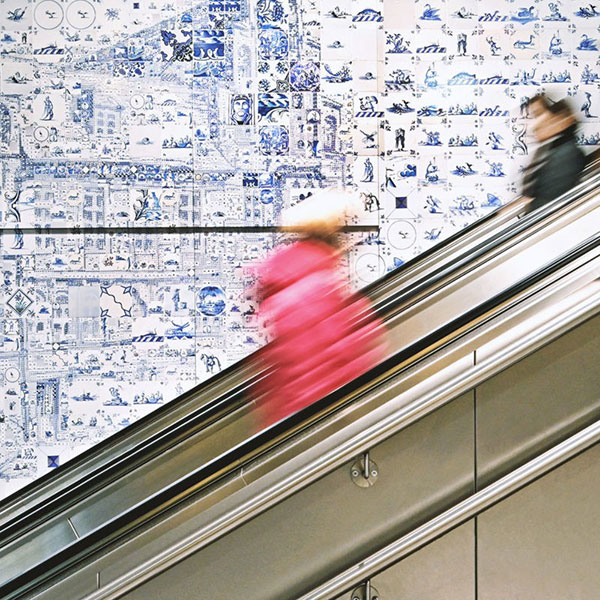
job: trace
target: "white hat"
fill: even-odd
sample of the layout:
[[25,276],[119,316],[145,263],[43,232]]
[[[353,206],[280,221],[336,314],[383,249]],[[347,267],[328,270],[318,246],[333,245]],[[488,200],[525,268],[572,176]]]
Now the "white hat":
[[282,213],[282,226],[311,232],[326,233],[333,233],[339,229],[350,219],[358,215],[361,205],[359,193],[355,190],[335,189],[317,190],[317,192]]

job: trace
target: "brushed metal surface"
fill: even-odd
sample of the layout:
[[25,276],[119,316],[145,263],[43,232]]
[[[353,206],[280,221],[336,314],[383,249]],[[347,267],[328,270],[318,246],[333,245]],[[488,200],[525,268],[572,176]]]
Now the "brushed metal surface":
[[[198,434],[194,440],[190,440],[162,456],[160,461],[148,462],[136,477],[127,478],[105,488],[102,493],[91,496],[83,507],[74,516],[74,521],[79,532],[86,533],[112,516],[121,504],[131,505],[157,490],[166,482],[173,481],[179,476],[188,472],[193,464],[201,464],[221,451],[226,450],[238,440],[244,438],[254,425],[250,420],[237,422],[235,415],[230,415],[224,422],[215,424],[210,431]],[[36,555],[21,551],[14,559],[20,565],[30,564],[37,559]],[[420,373],[416,378],[404,380],[405,386],[416,390],[417,382],[425,377],[431,378],[431,373]],[[441,363],[437,362],[433,371],[440,374]],[[298,451],[294,444],[288,448],[288,453]],[[247,481],[256,477],[246,472],[245,477]],[[260,462],[250,468],[261,471]],[[54,525],[50,520],[42,528],[50,528]],[[183,446],[187,446],[186,451],[178,451]],[[373,408],[376,404],[370,404],[369,409]],[[196,439],[200,441],[196,447]]]
[[[469,522],[448,533],[434,542],[393,566],[373,577],[370,582],[379,591],[379,600],[476,600],[475,591],[475,541],[474,522]],[[350,600],[350,593],[337,596],[336,600]]]
[[363,558],[359,562],[303,595],[299,600],[328,600],[354,589],[361,583],[370,579],[423,548],[454,528],[464,524],[548,474],[590,449],[600,445],[600,419],[489,485],[473,494],[427,522],[372,554]]
[[116,576],[129,571],[141,562],[150,559],[165,547],[175,543],[187,535],[190,528],[200,526],[196,523],[206,518],[215,518],[211,510],[214,506],[235,496],[236,492],[246,487],[239,471],[222,480],[219,487],[192,503],[184,503],[181,510],[175,517],[156,522],[147,537],[142,540],[136,539],[134,543],[121,543],[116,551],[101,553],[96,559],[83,566],[78,565],[38,591],[25,596],[26,600],[81,600],[89,598],[93,592]]
[[27,596],[22,600],[84,600],[98,588],[98,575],[94,565],[79,569],[76,573],[66,576],[40,593],[36,593]]
[[25,564],[36,564],[45,560],[61,549],[77,539],[73,530],[66,519],[52,523],[51,527],[46,528],[43,532],[35,531],[18,539],[12,544],[3,545],[0,549],[0,584],[4,583],[21,573]]
[[[416,379],[412,382],[413,384],[408,391],[406,388],[402,391],[402,381],[395,393],[400,392],[400,395],[415,398],[421,397],[424,394],[430,393],[426,389],[428,383],[430,387],[442,384],[443,388],[443,377],[438,381],[431,382],[431,379],[435,380],[437,376],[442,375],[443,370],[436,372],[436,360],[425,361],[424,370],[422,364],[416,370]],[[588,297],[585,301],[586,296],[583,297],[584,301],[582,303],[582,297],[575,295],[569,295],[565,300],[564,298],[554,307],[556,313],[561,315],[561,322],[565,317],[566,319],[565,323],[567,323],[574,318],[568,314],[574,309],[565,303],[567,299],[571,303],[579,310],[587,311],[586,304],[590,302]],[[477,347],[477,343],[489,339],[489,336],[493,336],[494,327],[490,328],[486,328],[484,333],[479,332],[477,335],[473,334],[473,337],[464,338],[459,345],[462,345],[466,348]],[[522,320],[528,313],[529,309],[524,311],[519,306],[517,310],[505,312],[499,322],[501,328],[505,328],[506,320],[514,319],[516,313],[517,319],[517,329],[521,330]],[[223,506],[221,512],[218,510],[213,514],[212,521],[216,521],[221,522],[225,517],[226,519],[227,511],[231,509],[227,507],[228,503],[234,506],[237,500],[231,496],[222,502]],[[194,535],[193,531],[194,523],[189,523],[190,527],[187,531],[187,534],[184,532],[186,521],[182,514],[175,517],[171,517],[167,520],[179,519],[179,525],[182,530],[180,535],[185,535],[191,540]],[[161,548],[157,542],[154,546],[157,555],[165,555],[165,552],[173,554],[173,547],[166,544]],[[552,328],[547,323],[543,329],[543,336],[555,335]],[[343,421],[348,421],[354,423],[354,419],[355,415],[348,414],[346,417],[342,414],[337,416]],[[101,592],[96,596],[99,598],[110,598],[115,597],[112,592]],[[265,471],[261,474],[263,479],[268,473],[268,465],[263,462],[262,466],[257,471]],[[132,540],[132,543],[127,545],[128,552],[132,554],[136,551],[136,542]],[[517,352],[527,351],[527,344],[532,344],[531,340],[526,344],[524,349],[522,343],[518,343]],[[540,300],[530,299],[525,303],[531,308],[541,301]],[[177,548],[176,553],[180,553],[182,548],[189,542],[181,541],[177,543]],[[534,337],[533,342],[535,344],[544,343],[544,339],[540,340],[539,334]],[[101,561],[106,564],[110,562],[111,558],[112,557],[108,556]],[[129,576],[125,577],[125,581],[131,581],[131,571],[129,571]],[[564,329],[565,324],[558,324],[559,329],[556,331]],[[585,276],[589,279],[582,279],[584,283],[589,280],[590,272]],[[553,285],[552,290],[545,289],[546,292],[551,292],[555,289]],[[548,296],[543,294],[544,302],[547,300]],[[153,531],[147,532],[149,536],[152,536],[154,529],[153,527]],[[277,479],[274,480],[270,479],[272,481],[278,485]],[[435,373],[435,377],[431,377],[431,372]],[[118,556],[113,562],[119,562]],[[108,588],[116,589],[112,584]],[[138,540],[138,545],[144,542]],[[506,354],[507,350],[505,349],[502,354]],[[310,443],[311,439],[307,439],[306,442]],[[403,383],[407,383],[407,379],[404,379]],[[266,490],[264,490],[259,493],[264,494]],[[461,368],[462,369],[466,368],[464,364]],[[257,475],[256,470],[252,475]],[[140,566],[144,561],[140,560]],[[452,372],[450,376],[451,376],[456,374]],[[201,535],[203,536],[208,534],[202,533]],[[285,447],[284,452],[287,450],[287,446]],[[247,500],[242,500],[242,502],[247,502]],[[445,352],[441,355],[446,356]],[[111,578],[105,578],[106,581]],[[473,352],[472,349],[467,351]],[[450,355],[452,355],[452,351],[450,351]],[[450,368],[454,365],[450,364]],[[292,455],[292,462],[294,462]],[[190,543],[197,543],[193,541]],[[118,585],[122,585],[120,582]]]
[[578,207],[578,214],[566,214],[536,232],[525,232],[496,250],[493,255],[480,260],[464,274],[453,279],[403,310],[395,320],[391,320],[391,335],[395,349],[400,350],[434,330],[455,319],[524,278],[530,276],[543,266],[550,264],[580,242],[597,233],[597,224],[600,220],[600,203]]
[[324,579],[371,550],[401,534],[433,514],[471,493],[473,489],[473,398],[468,394],[371,450],[371,455],[381,469],[377,485],[369,488],[359,488],[352,483],[349,472],[352,463],[346,464],[214,543],[123,597],[129,600],[189,597],[201,586],[216,598],[259,600],[295,598],[317,580]]
[[68,513],[81,537],[112,518],[126,507],[133,506],[162,489],[167,485],[185,476],[194,469],[208,463],[240,442],[248,437],[256,426],[252,410],[253,405],[243,407],[204,429],[184,442],[166,451],[158,457],[148,461],[129,477],[122,478],[89,497]]
[[478,600],[505,600],[509,598],[532,600],[590,600],[600,597],[600,501],[600,446],[596,446],[478,517]]
[[477,450],[478,484],[482,486],[600,417],[600,316],[597,316],[477,387]]

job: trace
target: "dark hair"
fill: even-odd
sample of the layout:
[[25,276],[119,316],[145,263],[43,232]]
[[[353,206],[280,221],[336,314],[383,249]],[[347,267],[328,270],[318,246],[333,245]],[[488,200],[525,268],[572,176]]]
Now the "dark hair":
[[563,143],[567,140],[575,138],[578,126],[578,122],[570,102],[565,99],[561,99],[550,106],[548,110],[552,118],[559,120],[562,125],[559,137],[551,143],[553,148]]
[[548,107],[548,111],[554,116],[567,117],[575,117],[575,115],[571,105],[566,99],[561,99]]

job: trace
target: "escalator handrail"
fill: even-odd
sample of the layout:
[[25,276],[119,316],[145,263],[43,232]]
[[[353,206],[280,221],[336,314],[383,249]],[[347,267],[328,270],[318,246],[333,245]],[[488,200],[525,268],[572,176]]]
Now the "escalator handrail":
[[[367,373],[310,406],[258,433],[206,464],[94,530],[86,536],[78,539],[51,557],[12,579],[0,587],[0,597],[15,598],[14,593],[21,594],[39,584],[42,580],[52,577],[108,545],[122,536],[182,502],[205,487],[204,482],[212,483],[227,474],[228,467],[234,465],[238,469],[246,460],[255,460],[260,455],[285,441],[285,435],[301,425],[309,425],[312,418],[334,404],[338,404],[338,409],[353,400],[352,395],[372,381],[377,381],[376,388],[386,382],[382,376],[396,365],[449,336],[452,331],[460,330],[473,321],[575,260],[600,247],[600,232],[549,264],[544,266],[515,284],[508,289],[471,310],[454,321],[388,359]],[[339,403],[346,398],[346,403]]]
[[[78,494],[88,495],[95,485],[102,486],[115,478],[115,473],[133,469],[136,465],[130,466],[140,455],[140,460],[147,460],[147,455],[160,448],[164,450],[165,441],[213,422],[215,418],[237,408],[245,393],[260,376],[257,372],[250,381],[246,380],[220,396],[191,412],[183,419],[162,430],[125,454],[116,457],[87,476],[84,481],[77,481],[62,489],[36,506],[6,522],[0,528],[0,540],[6,543],[45,520],[77,502]],[[390,295],[385,301],[384,311],[394,312],[400,306],[442,281],[455,272],[494,249],[566,205],[589,193],[600,181],[600,177],[593,176],[559,198],[508,227],[500,235],[480,243],[458,258],[421,278],[408,288]],[[183,394],[178,398],[143,418],[131,426],[104,440],[95,447],[81,454],[65,465],[75,467],[100,448],[131,432],[137,427],[144,426],[149,419],[156,418],[163,411],[174,408],[173,402],[182,402],[199,393],[205,388],[223,379],[257,358],[255,353],[239,363],[231,366],[220,374]],[[489,222],[497,213],[492,213],[402,266],[408,269],[450,243],[456,242],[459,238]],[[0,502],[0,510],[16,497],[46,483],[55,472],[46,475]],[[402,273],[403,267],[390,273],[367,289],[372,295]],[[383,307],[376,306],[380,313]]]

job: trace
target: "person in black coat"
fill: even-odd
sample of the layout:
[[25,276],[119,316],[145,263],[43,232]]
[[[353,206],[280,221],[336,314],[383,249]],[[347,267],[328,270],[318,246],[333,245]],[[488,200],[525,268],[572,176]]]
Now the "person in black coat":
[[568,191],[576,184],[586,164],[585,156],[576,143],[577,120],[567,100],[560,100],[552,105],[538,100],[533,130],[536,138],[541,144],[525,172],[522,184],[522,197],[520,201],[526,208],[527,213],[532,212]]

